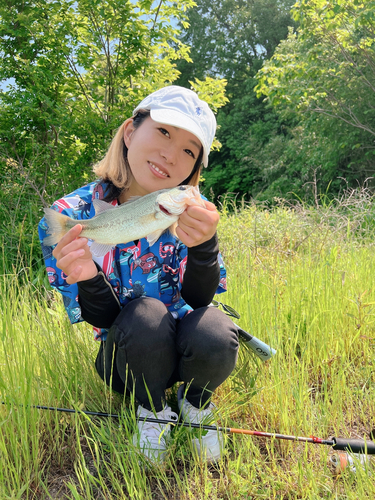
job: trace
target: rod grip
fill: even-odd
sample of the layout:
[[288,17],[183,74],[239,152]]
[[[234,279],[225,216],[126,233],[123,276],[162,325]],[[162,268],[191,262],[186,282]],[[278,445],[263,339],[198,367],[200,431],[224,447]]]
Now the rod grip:
[[269,359],[276,354],[276,350],[271,347],[259,339],[251,335],[247,332],[242,329],[236,324],[234,325],[238,328],[239,334],[243,339],[246,345],[261,359],[265,361]]
[[335,444],[331,447],[335,450],[341,450],[354,453],[366,453],[369,455],[375,455],[375,444],[372,440],[354,439],[338,438],[334,437],[330,439],[332,439]]

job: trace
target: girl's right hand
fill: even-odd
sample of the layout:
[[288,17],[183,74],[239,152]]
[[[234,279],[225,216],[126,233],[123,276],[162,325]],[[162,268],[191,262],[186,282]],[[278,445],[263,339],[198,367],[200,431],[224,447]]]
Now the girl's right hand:
[[53,250],[52,254],[56,259],[56,264],[58,268],[62,270],[67,277],[66,281],[69,285],[95,277],[98,273],[95,263],[92,259],[92,255],[89,248],[87,238],[80,238],[78,237],[82,230],[82,226],[78,224],[68,231]]

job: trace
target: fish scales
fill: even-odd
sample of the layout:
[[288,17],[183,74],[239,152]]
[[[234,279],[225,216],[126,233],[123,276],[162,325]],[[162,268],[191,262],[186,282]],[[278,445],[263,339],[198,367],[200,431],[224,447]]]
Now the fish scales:
[[100,256],[105,254],[115,245],[146,237],[150,245],[154,243],[166,229],[170,228],[178,219],[179,215],[185,210],[188,205],[194,205],[205,206],[197,187],[193,186],[181,186],[168,190],[161,190],[129,201],[118,208],[100,200],[93,200],[96,215],[91,219],[83,220],[74,220],[51,209],[45,209],[45,218],[47,222],[49,235],[44,240],[44,245],[55,245],[69,229],[78,224],[82,225],[83,229],[79,236],[93,240],[91,247],[93,255]]
[[178,216],[167,216],[160,212],[160,217],[156,219],[155,212],[155,205],[158,194],[151,193],[153,196],[148,195],[146,200],[142,203],[142,198],[136,200],[120,206],[117,208],[109,209],[105,212],[98,215],[92,219],[85,221],[84,226],[81,236],[87,237],[94,240],[98,243],[109,244],[113,244],[124,243],[146,236],[158,229],[166,229],[177,220]]
[[[163,220],[155,218],[155,205],[158,192],[156,192],[136,200],[124,204],[117,207],[108,208],[105,212],[100,213],[91,219],[80,221],[76,221],[72,224],[68,223],[71,228],[78,223],[82,225],[83,229],[80,236],[96,241],[98,243],[110,245],[123,243],[144,237],[156,230],[161,228],[166,229],[177,220],[178,216],[166,216],[161,212]],[[142,198],[149,198],[142,202]]]

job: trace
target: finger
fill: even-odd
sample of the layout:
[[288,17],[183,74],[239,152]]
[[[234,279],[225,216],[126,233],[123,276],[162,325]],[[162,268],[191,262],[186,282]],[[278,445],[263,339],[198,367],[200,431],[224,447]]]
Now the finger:
[[178,237],[182,242],[184,244],[189,248],[191,248],[200,245],[200,244],[205,242],[208,238],[201,235],[200,236],[199,238],[189,233],[184,231],[184,230],[177,226],[176,233]]
[[210,202],[206,200],[204,200],[205,206],[207,210],[212,211],[217,211],[217,209],[214,203]]
[[81,266],[77,266],[68,276],[66,279],[66,281],[69,285],[77,283],[82,272],[82,268]]
[[177,236],[181,241],[182,243],[188,247],[190,247],[194,246],[194,240],[190,237],[188,233],[187,233],[179,226],[177,226],[176,231]]
[[219,219],[218,214],[211,212],[205,212],[209,215],[205,216],[201,219],[199,219],[192,217],[187,213],[183,213],[179,219],[178,223],[187,233],[189,228],[195,230],[204,235],[212,236],[216,230]]
[[187,224],[183,221],[179,220],[178,227],[192,238],[194,239],[198,239],[202,238],[205,232],[205,228],[201,223],[197,226],[193,224]]
[[71,273],[72,269],[76,267],[76,265],[78,265],[77,261],[85,255],[85,253],[84,249],[80,249],[76,251],[68,253],[66,256],[62,257],[58,260],[57,264],[60,269],[64,271],[64,273],[68,275]]
[[183,224],[179,224],[178,228],[180,229],[180,233],[176,231],[177,235],[186,246],[191,247],[196,246],[208,240],[213,236],[212,231],[206,231],[208,232],[202,231],[201,227],[197,228],[193,228],[186,226]]
[[205,208],[198,206],[189,206],[185,211],[181,216],[187,216],[193,219],[195,219],[201,221],[206,219],[209,214],[209,213],[206,208]]
[[[199,207],[190,207],[180,215],[178,223],[183,224],[189,227],[196,227],[202,224],[209,223],[210,217],[207,215],[211,213],[206,210]],[[194,210],[192,209],[197,208],[201,210]]]
[[214,210],[210,210],[202,207],[194,206],[188,207],[182,215],[188,216],[199,221],[210,223],[215,223],[216,225],[219,219],[221,217],[212,203]]
[[60,248],[56,247],[52,253],[54,257],[58,260],[72,252],[76,251],[80,249],[84,249],[86,251],[84,252],[89,251],[88,242],[87,238],[82,238],[78,237],[67,245],[59,247]]
[[63,247],[70,243],[77,238],[82,231],[82,226],[81,224],[77,224],[66,233],[61,239],[56,246],[54,250],[54,252],[59,253]]
[[178,225],[181,227],[187,228],[190,227],[192,228],[193,227],[197,224],[198,220],[191,217],[185,212],[179,217],[178,221]]
[[59,253],[59,258],[61,258],[67,255],[72,252],[79,250],[84,248],[85,252],[89,250],[89,248],[87,244],[88,242],[87,238],[83,238],[79,237],[74,240],[68,244],[61,248],[61,249]]

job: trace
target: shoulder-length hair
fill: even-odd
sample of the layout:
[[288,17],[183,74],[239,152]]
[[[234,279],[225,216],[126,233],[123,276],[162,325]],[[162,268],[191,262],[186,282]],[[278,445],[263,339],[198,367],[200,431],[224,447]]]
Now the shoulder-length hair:
[[[110,201],[118,197],[121,193],[129,188],[132,179],[132,175],[127,158],[127,154],[128,150],[124,142],[123,123],[117,131],[104,158],[94,166],[93,170],[96,175],[100,178],[102,182],[107,184],[105,200]],[[192,171],[190,174],[180,185],[198,185],[202,166],[203,150],[202,146]],[[147,110],[140,110],[133,118],[133,125],[136,130],[151,113]]]

